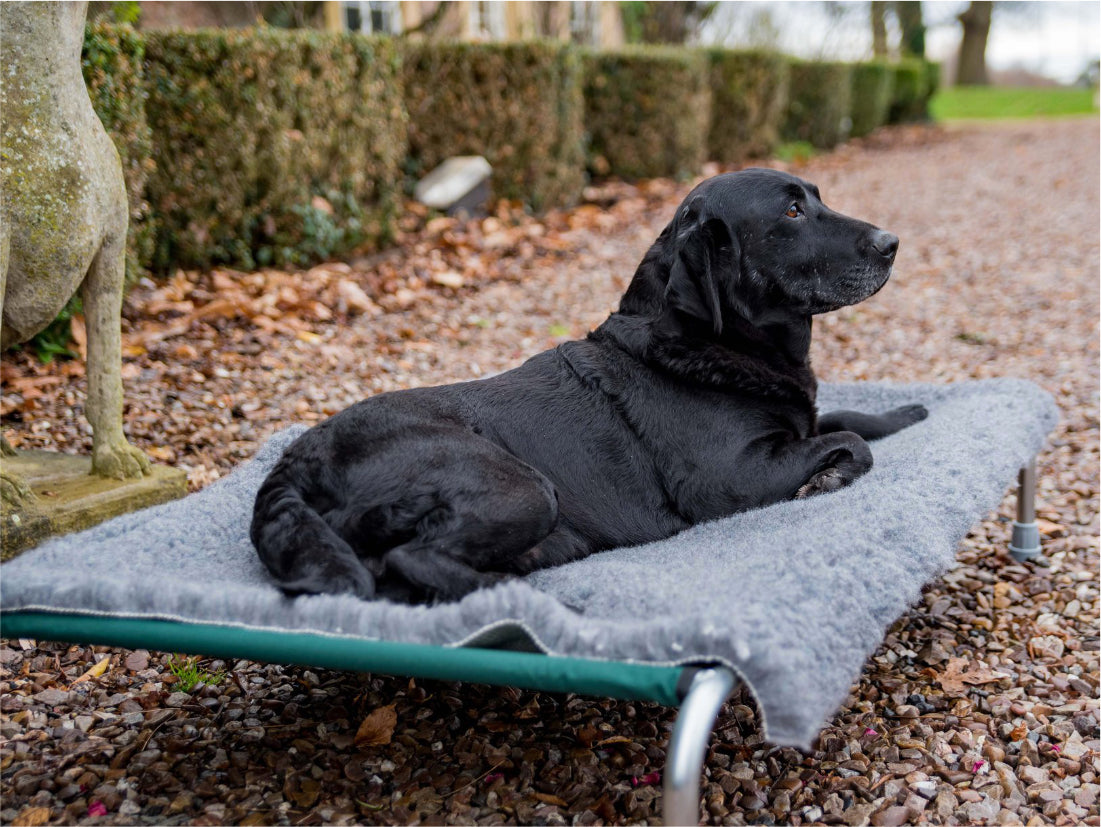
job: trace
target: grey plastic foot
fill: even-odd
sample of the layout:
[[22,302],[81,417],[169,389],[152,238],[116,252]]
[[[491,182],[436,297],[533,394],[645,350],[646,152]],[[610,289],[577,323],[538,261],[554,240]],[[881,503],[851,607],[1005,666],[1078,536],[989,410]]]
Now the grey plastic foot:
[[1034,457],[1019,473],[1018,490],[1017,518],[1012,524],[1012,534],[1009,550],[1012,557],[1018,562],[1024,562],[1035,558],[1041,554],[1040,537],[1038,527],[1035,521],[1036,462]]
[[719,709],[731,693],[736,683],[735,675],[728,669],[721,667],[701,669],[694,675],[678,715],[668,749],[664,776],[663,821],[665,825],[695,825],[699,823],[699,788],[704,756]]

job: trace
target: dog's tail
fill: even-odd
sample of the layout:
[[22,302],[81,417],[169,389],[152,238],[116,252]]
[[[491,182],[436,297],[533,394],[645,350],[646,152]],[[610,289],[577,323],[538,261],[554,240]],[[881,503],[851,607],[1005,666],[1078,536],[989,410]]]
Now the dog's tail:
[[302,492],[294,482],[284,458],[267,478],[257,494],[250,531],[250,536],[261,560],[286,592],[293,594],[306,593],[352,593],[366,600],[375,596],[375,580],[351,547],[306,500]]

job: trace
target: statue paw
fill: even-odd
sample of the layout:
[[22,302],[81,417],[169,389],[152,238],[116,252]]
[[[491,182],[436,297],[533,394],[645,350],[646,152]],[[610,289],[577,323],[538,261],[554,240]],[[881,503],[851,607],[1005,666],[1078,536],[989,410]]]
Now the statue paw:
[[148,458],[138,449],[122,441],[94,447],[92,459],[92,473],[99,476],[117,479],[132,479],[151,474],[152,469]]
[[18,511],[25,510],[27,506],[36,502],[36,496],[30,488],[20,476],[6,472],[0,471],[0,498],[6,510],[10,509]]

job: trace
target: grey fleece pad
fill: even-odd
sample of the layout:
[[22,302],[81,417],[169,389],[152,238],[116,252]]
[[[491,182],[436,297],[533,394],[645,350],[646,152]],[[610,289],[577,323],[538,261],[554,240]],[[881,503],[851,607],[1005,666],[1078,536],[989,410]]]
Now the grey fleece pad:
[[54,540],[1,567],[0,606],[5,611],[36,608],[353,635],[371,639],[446,645],[474,645],[521,633],[547,653],[598,659],[676,664],[717,660],[732,666],[749,684],[761,710],[770,742],[805,747],[843,701],[890,624],[918,599],[922,585],[953,565],[956,545],[973,524],[998,505],[1017,472],[1039,450],[1058,417],[1052,397],[1032,383],[1018,380],[983,380],[947,386],[871,384],[824,385],[819,394],[820,411],[844,408],[875,412],[918,401],[930,408],[928,420],[873,444],[875,468],[852,486],[831,494],[784,503],[694,527],[662,542],[610,551],[473,594],[458,603],[427,608],[333,596],[283,597],[259,562],[247,536],[255,492],[282,450],[304,429],[294,426],[272,438],[254,459],[229,476],[184,499],[119,518],[82,533]]

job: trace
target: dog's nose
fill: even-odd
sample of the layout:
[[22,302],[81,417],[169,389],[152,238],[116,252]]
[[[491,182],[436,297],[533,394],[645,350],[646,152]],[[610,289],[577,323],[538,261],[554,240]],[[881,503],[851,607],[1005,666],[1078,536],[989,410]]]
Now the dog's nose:
[[899,243],[898,237],[889,232],[881,230],[877,230],[872,234],[871,245],[883,258],[893,259],[896,254]]

